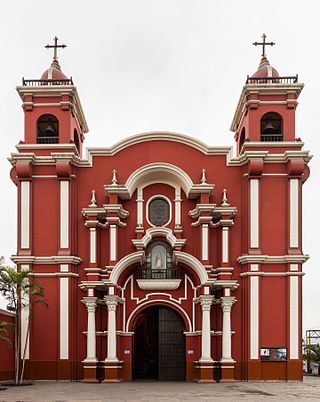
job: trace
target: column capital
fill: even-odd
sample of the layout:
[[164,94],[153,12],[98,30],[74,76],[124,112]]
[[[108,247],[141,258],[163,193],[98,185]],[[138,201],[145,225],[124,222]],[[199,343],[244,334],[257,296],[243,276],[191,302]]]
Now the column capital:
[[213,303],[214,297],[213,295],[203,295],[198,298],[200,299],[198,299],[201,305],[203,311],[210,311],[212,303]]
[[98,298],[90,296],[82,298],[84,299],[81,301],[86,305],[88,312],[95,312],[98,302]]
[[108,311],[116,311],[116,308],[120,301],[120,298],[118,296],[114,295],[107,295],[103,297],[108,308]]
[[236,301],[235,297],[225,296],[220,298],[221,304],[221,305],[223,312],[231,312],[231,308]]

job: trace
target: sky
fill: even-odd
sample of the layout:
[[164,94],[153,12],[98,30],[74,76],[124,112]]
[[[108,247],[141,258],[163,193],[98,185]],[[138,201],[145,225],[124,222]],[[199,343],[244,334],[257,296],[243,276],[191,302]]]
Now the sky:
[[130,135],[150,131],[172,131],[192,136],[210,145],[235,145],[230,126],[246,75],[254,74],[260,61],[261,49],[252,46],[252,42],[260,41],[262,33],[266,32],[267,38],[277,44],[266,51],[270,62],[282,75],[299,75],[299,81],[306,85],[299,98],[296,133],[305,143],[304,150],[310,150],[314,156],[310,163],[311,176],[304,186],[303,204],[304,222],[304,252],[312,257],[304,266],[303,329],[320,328],[320,274],[317,231],[319,227],[319,167],[318,149],[320,145],[319,128],[320,54],[319,50],[320,28],[319,19],[320,3],[315,0],[304,2],[293,0],[270,0],[264,3],[246,0],[215,1],[211,0],[85,0],[56,0],[50,3],[37,0],[23,1],[11,0],[0,2],[0,42],[1,46],[0,79],[2,101],[0,109],[0,182],[2,193],[0,200],[2,230],[0,234],[0,254],[8,258],[16,252],[16,188],[9,179],[10,165],[7,158],[23,136],[23,113],[20,99],[15,89],[23,78],[39,78],[52,62],[52,52],[44,48],[56,36],[68,47],[59,52],[59,60],[65,74],[72,77],[78,89],[90,131],[86,136],[85,147],[109,146]]

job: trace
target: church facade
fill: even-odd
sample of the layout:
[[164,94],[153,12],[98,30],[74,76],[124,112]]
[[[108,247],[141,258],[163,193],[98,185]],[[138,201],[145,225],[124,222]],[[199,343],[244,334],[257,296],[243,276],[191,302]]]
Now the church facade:
[[44,288],[49,307],[36,306],[32,314],[24,309],[22,316],[22,342],[27,335],[26,325],[30,318],[30,335],[27,340],[26,376],[35,379],[48,379],[114,382],[136,379],[177,380],[206,382],[242,380],[302,380],[301,316],[302,266],[308,257],[302,252],[302,186],[309,173],[307,165],[311,157],[295,134],[295,116],[298,97],[303,87],[296,77],[281,77],[263,55],[257,72],[247,80],[242,90],[231,127],[235,137],[236,156],[232,156],[230,147],[211,147],[194,138],[170,132],[151,132],[130,137],[108,148],[91,148],[84,154],[82,147],[88,128],[76,86],[62,72],[55,53],[53,63],[40,79],[26,80],[17,89],[22,101],[25,119],[25,135],[10,158],[12,166],[11,177],[18,191],[18,252],[13,258],[19,269],[28,270]]

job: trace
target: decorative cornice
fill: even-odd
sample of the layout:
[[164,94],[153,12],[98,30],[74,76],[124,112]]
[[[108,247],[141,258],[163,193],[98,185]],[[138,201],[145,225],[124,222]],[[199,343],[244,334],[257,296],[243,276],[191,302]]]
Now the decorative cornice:
[[81,257],[77,256],[31,256],[13,255],[11,258],[12,261],[17,264],[45,264],[43,265],[52,264],[70,264],[77,265],[81,264],[82,260]]
[[286,276],[284,277],[291,276],[304,276],[305,274],[304,272],[298,271],[277,272],[273,272],[255,271],[251,271],[249,272],[244,272],[240,274],[241,277],[256,276]]
[[168,242],[171,246],[173,248],[181,248],[185,245],[186,241],[186,239],[179,239],[173,234],[172,230],[166,227],[153,227],[148,229],[147,228],[145,235],[140,239],[133,239],[132,242],[135,247],[145,249],[147,245],[151,242],[154,237],[165,237]]
[[265,264],[277,264],[298,263],[303,263],[307,261],[310,257],[309,255],[286,255],[280,256],[258,255],[251,255],[243,254],[237,258],[237,262],[241,264],[248,264],[252,263]]

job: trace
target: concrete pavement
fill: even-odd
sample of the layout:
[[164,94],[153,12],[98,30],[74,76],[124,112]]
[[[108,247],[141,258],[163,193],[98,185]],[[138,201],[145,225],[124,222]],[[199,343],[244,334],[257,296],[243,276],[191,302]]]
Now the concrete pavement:
[[297,382],[281,383],[277,382],[249,383],[242,382],[236,383],[202,384],[182,382],[125,382],[118,384],[89,384],[74,382],[57,382],[39,381],[30,386],[16,387],[9,387],[4,391],[0,391],[0,401],[40,401],[44,402],[51,401],[67,402],[80,401],[90,401],[95,402],[108,401],[121,402],[119,401],[142,402],[159,401],[164,402],[187,401],[239,401],[243,400],[250,401],[314,401],[320,402],[320,377],[311,377],[306,377],[303,383]]

